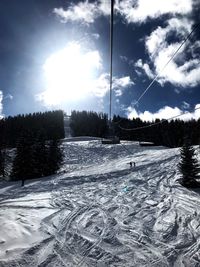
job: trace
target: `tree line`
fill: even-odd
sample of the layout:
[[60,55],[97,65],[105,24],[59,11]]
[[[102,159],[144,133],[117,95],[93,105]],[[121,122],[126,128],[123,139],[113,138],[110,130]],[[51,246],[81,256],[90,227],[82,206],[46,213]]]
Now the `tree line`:
[[[57,172],[62,161],[62,152],[59,139],[64,138],[64,113],[59,109],[58,111],[50,111],[42,113],[36,113],[5,118],[0,121],[0,175],[4,176],[7,163],[6,156],[6,148],[16,147],[15,154],[9,174],[12,180],[37,178],[53,174]],[[187,171],[191,172],[190,166],[195,165],[193,160],[194,153],[186,151],[184,138],[186,135],[191,145],[199,145],[200,137],[200,120],[181,121],[183,120],[160,121],[158,118],[153,123],[157,123],[156,125],[134,131],[128,131],[123,129],[132,129],[142,127],[150,126],[152,122],[143,121],[138,118],[128,119],[118,116],[114,116],[112,122],[112,127],[110,128],[107,114],[103,113],[98,113],[90,111],[72,111],[71,115],[70,124],[71,129],[74,136],[88,136],[105,137],[111,134],[117,135],[120,139],[138,141],[147,141],[152,142],[156,145],[163,145],[169,147],[176,147],[183,146],[181,154],[182,162],[179,166],[180,171],[183,173],[183,177],[190,177]],[[200,171],[195,167],[194,174]],[[191,175],[196,177],[199,175],[193,174]],[[184,174],[186,171],[187,175]]]
[[38,132],[37,138],[36,136],[35,138],[29,130],[23,133],[18,141],[15,156],[13,161],[11,173],[10,174],[11,180],[22,180],[42,177],[50,175],[55,174],[59,168],[62,161],[62,152],[60,148],[60,141],[57,139],[46,141],[44,136],[42,132]]
[[73,136],[90,136],[101,137],[105,137],[108,131],[108,118],[107,114],[103,113],[98,113],[90,111],[73,111],[71,112],[70,125]]
[[22,134],[28,129],[32,134],[35,138],[41,130],[46,140],[55,139],[59,139],[64,138],[65,134],[64,133],[64,114],[62,110],[57,110],[55,111],[39,112],[31,114],[19,115],[13,117],[9,116],[0,120],[0,147],[9,147],[11,148],[16,147],[18,141]]
[[[50,111],[42,113],[37,113],[6,118],[0,121],[0,134],[3,138],[0,144],[0,176],[9,176],[11,180],[22,180],[42,177],[54,174],[59,168],[62,161],[63,154],[60,145],[60,139],[64,137],[64,115],[62,111],[58,110],[59,111]],[[11,165],[8,159],[8,148],[12,147],[15,147],[14,157],[12,157],[12,163]]]
[[[124,140],[137,141],[143,141],[152,142],[156,145],[161,145],[173,148],[182,146],[184,142],[184,137],[187,136],[190,140],[192,145],[197,145],[200,141],[200,119],[196,120],[185,121],[178,119],[169,121],[157,119],[152,122],[147,121],[143,121],[139,118],[129,119],[114,115],[111,128],[109,126],[108,118],[107,114],[102,113],[98,113],[90,111],[72,111],[71,115],[70,124],[73,136],[86,136],[105,137],[109,135],[115,135]],[[146,128],[131,131],[123,129],[134,129],[136,128],[149,126],[153,123],[156,123],[156,125]]]
[[[173,148],[182,146],[184,142],[184,137],[187,136],[190,140],[192,145],[197,145],[200,141],[200,119],[196,120],[185,121],[177,119],[169,121],[156,119],[154,122],[143,121],[139,118],[133,118],[132,120],[123,118],[119,116],[113,116],[113,125],[116,135],[121,139],[135,141],[145,141],[152,142],[156,145],[161,145]],[[153,123],[157,123],[157,125],[141,129],[129,131],[123,129],[123,128],[127,129],[131,129],[149,126]]]

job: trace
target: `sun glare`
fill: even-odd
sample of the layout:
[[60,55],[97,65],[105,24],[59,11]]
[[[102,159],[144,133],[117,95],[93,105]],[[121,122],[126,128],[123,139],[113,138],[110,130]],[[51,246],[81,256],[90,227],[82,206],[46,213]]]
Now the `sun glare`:
[[83,97],[92,92],[92,85],[94,81],[96,75],[96,71],[101,67],[101,60],[98,51],[91,51],[83,53],[79,44],[75,43],[70,43],[67,47],[60,51],[56,53],[51,55],[46,61],[43,67],[44,69],[47,86],[46,90],[43,94],[43,96],[45,103],[51,105],[55,105],[60,103],[64,101],[77,100]]

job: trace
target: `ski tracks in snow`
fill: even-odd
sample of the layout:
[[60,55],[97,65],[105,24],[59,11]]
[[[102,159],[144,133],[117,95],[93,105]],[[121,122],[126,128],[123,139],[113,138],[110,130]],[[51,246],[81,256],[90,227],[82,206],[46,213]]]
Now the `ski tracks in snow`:
[[[180,186],[178,182],[177,167],[178,160],[177,149],[172,150],[161,148],[141,148],[130,142],[124,143],[128,149],[124,149],[119,145],[102,146],[98,141],[87,142],[66,143],[66,154],[65,161],[67,172],[55,178],[51,181],[47,181],[39,188],[36,182],[32,188],[42,193],[42,187],[45,192],[52,186],[50,201],[50,207],[54,212],[42,219],[40,231],[47,236],[44,240],[23,252],[21,259],[13,261],[8,260],[3,266],[18,266],[23,267],[27,266],[52,267],[56,266],[115,267],[119,266],[124,267],[172,267],[195,267],[199,266],[200,260],[199,252],[200,248],[200,199],[199,195]],[[127,162],[136,161],[136,168],[129,169]],[[130,156],[129,151],[134,152]]]

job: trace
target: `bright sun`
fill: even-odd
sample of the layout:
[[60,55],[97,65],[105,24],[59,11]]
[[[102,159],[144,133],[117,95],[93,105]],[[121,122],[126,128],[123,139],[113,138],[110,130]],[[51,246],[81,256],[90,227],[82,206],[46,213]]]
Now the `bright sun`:
[[91,51],[84,53],[82,53],[80,45],[76,43],[70,43],[67,47],[60,51],[56,53],[51,55],[46,61],[43,67],[44,69],[47,86],[47,90],[43,94],[43,98],[46,104],[50,105],[54,105],[59,104],[64,101],[72,100],[76,100],[81,98],[92,92],[92,89],[95,78],[96,71],[101,67],[101,60],[98,51]]

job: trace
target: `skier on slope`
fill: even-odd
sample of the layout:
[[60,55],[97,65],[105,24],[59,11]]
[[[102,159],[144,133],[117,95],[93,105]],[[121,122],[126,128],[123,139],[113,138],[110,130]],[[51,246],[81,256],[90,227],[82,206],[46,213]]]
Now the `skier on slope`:
[[130,164],[130,168],[132,168],[132,166],[136,167],[136,163],[134,162],[132,162],[128,163]]

